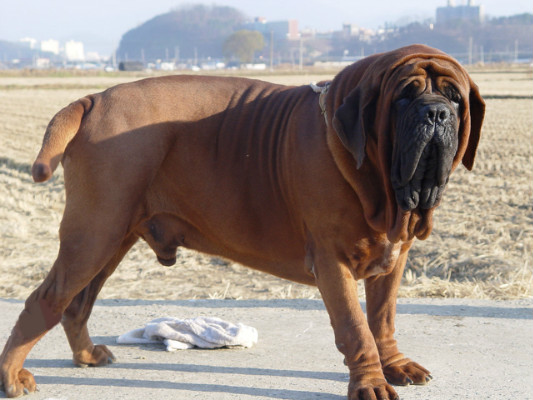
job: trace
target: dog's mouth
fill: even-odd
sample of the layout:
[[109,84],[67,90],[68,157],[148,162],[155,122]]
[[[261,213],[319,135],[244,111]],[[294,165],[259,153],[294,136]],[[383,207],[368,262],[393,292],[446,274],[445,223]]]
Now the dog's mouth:
[[438,96],[426,96],[426,98],[413,102],[402,112],[398,114],[395,143],[393,153],[391,176],[391,182],[399,207],[405,211],[411,211],[418,207],[424,210],[430,209],[438,205],[451,173],[452,165],[458,146],[458,127],[456,110]]
[[158,262],[164,266],[173,266],[176,262],[176,257],[166,258],[162,258],[164,257],[157,256],[157,258]]

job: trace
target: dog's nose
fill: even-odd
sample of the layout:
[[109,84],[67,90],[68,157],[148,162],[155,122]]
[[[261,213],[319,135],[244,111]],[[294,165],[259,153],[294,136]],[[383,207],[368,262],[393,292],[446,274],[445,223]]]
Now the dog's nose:
[[448,107],[444,104],[433,103],[425,106],[422,109],[422,114],[424,119],[428,124],[433,125],[442,125],[446,123],[450,116],[450,111]]

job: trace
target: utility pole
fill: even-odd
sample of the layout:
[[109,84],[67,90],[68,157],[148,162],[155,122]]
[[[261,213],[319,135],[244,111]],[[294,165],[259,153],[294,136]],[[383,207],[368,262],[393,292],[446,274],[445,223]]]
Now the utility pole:
[[303,40],[301,35],[300,33],[299,50],[299,70],[302,71],[303,69]]
[[468,65],[472,65],[473,55],[472,56],[473,48],[473,38],[471,37],[469,37],[469,41],[468,56]]
[[273,69],[273,65],[274,49],[274,37],[273,30],[271,30],[270,33],[270,70],[272,73]]

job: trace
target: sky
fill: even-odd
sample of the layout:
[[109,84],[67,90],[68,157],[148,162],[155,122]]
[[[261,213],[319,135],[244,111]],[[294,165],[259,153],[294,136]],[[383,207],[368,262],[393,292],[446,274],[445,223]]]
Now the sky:
[[[313,28],[320,31],[340,30],[343,23],[351,23],[361,27],[375,29],[388,22],[395,23],[408,20],[434,18],[436,8],[447,5],[447,0],[374,0],[370,1],[346,0],[203,0],[196,1],[186,0],[92,0],[88,1],[58,0],[0,0],[0,40],[17,41],[22,38],[30,37],[39,40],[55,39],[61,42],[76,40],[84,42],[86,52],[95,51],[107,57],[117,47],[123,34],[157,15],[165,13],[180,6],[193,4],[224,5],[235,7],[250,17],[262,16],[270,21],[294,19],[298,20],[299,28]],[[507,16],[526,12],[533,13],[533,2],[529,0],[477,0],[473,3],[482,5],[487,16]],[[455,0],[456,5],[464,4],[466,0]]]

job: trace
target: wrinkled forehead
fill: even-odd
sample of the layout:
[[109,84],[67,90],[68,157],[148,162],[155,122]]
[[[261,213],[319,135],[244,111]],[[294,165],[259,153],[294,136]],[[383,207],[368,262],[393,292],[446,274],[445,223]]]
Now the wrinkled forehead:
[[463,69],[458,63],[451,59],[434,57],[428,58],[412,58],[394,67],[386,83],[388,87],[387,91],[392,94],[394,99],[407,89],[413,90],[419,93],[426,92],[442,91],[448,88],[453,88],[463,95],[467,95],[463,91],[468,87],[466,74]]

